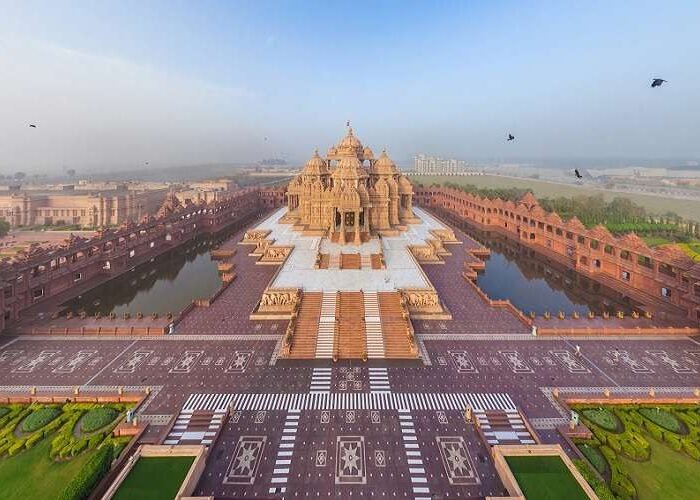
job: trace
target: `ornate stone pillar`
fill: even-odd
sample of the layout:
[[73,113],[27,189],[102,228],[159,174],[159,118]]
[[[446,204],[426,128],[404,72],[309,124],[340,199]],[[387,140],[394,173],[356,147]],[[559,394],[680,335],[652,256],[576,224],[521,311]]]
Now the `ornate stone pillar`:
[[340,212],[341,225],[340,228],[339,242],[340,244],[344,244],[346,243],[345,238],[345,213],[341,211]]
[[360,227],[359,220],[359,211],[356,210],[355,212],[354,229],[355,227],[354,243],[358,245],[361,243]]

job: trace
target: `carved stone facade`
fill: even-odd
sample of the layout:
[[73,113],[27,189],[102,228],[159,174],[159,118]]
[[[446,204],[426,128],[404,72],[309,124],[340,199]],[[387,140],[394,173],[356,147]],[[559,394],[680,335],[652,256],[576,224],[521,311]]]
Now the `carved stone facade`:
[[300,290],[293,288],[284,288],[276,289],[268,288],[263,294],[258,307],[258,312],[266,312],[289,313],[293,310],[295,305],[300,301]]
[[401,291],[403,299],[411,314],[440,314],[444,312],[439,300],[437,292],[433,289],[405,289]]
[[355,235],[350,237],[358,244],[361,240],[361,233],[382,233],[389,234],[405,228],[406,224],[416,221],[412,208],[413,187],[384,151],[375,159],[372,150],[365,146],[354,136],[352,128],[348,128],[347,135],[335,146],[329,149],[325,159],[316,151],[299,175],[289,184],[287,193],[288,209],[287,220],[309,230],[328,230],[331,235],[337,235],[337,241],[344,244],[347,240],[347,232]]
[[257,244],[261,240],[265,239],[267,235],[272,231],[269,230],[248,230],[244,235],[243,239],[241,243],[244,244]]

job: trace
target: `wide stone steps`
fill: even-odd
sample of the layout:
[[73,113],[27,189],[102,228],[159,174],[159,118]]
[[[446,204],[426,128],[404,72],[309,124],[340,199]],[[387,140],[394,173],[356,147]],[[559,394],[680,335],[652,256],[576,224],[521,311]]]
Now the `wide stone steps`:
[[291,348],[288,357],[300,359],[329,359],[335,357],[339,359],[362,359],[365,355],[372,359],[392,358],[405,359],[415,359],[416,355],[411,350],[408,335],[408,319],[403,317],[399,292],[333,292],[304,292],[299,310]]
[[303,299],[299,311],[292,346],[289,357],[307,359],[316,357],[317,341],[322,295],[320,292],[308,292],[303,294]]
[[341,269],[354,269],[358,270],[361,269],[361,259],[360,254],[354,254],[341,254]]
[[385,358],[416,358],[415,354],[411,350],[408,335],[408,319],[403,318],[403,310],[400,303],[400,294],[397,292],[378,292],[378,298],[382,330],[384,341]]
[[339,332],[338,339],[337,354],[339,359],[354,358],[362,358],[366,350],[366,342],[365,338],[363,292],[339,292],[338,328]]

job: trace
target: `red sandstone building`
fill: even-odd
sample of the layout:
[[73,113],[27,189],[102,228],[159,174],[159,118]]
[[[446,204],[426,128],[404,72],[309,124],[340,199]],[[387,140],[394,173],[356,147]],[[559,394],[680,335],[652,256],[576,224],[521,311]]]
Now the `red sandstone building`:
[[695,262],[677,246],[670,245],[650,249],[635,233],[614,237],[602,224],[588,230],[576,217],[564,222],[556,213],[546,212],[530,192],[518,202],[486,199],[457,189],[456,188],[416,188],[415,197],[417,204],[435,209],[440,213],[463,220],[483,229],[497,231],[515,239],[546,257],[559,262],[593,280],[620,292],[650,311],[683,315],[694,320],[700,320],[700,264]]
[[[565,222],[555,213],[547,213],[530,193],[518,202],[485,199],[451,188],[415,188],[414,200],[417,204],[434,209],[441,215],[505,234],[537,252],[629,297],[646,310],[700,320],[700,264],[694,262],[675,245],[651,249],[634,233],[615,238],[602,225],[588,230],[575,218]],[[182,205],[174,196],[169,197],[156,218],[147,216],[141,224],[126,224],[117,230],[106,230],[94,239],[72,238],[59,247],[38,248],[15,262],[0,262],[0,330],[18,318],[22,311],[37,303],[60,295],[68,299],[157,255],[202,232],[214,232],[263,210],[283,206],[285,202],[285,188],[240,190],[227,200]]]

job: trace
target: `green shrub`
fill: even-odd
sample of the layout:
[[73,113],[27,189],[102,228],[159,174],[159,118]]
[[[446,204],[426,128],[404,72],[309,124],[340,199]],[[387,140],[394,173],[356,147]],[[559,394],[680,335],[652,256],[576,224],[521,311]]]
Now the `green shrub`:
[[33,432],[43,427],[56,418],[61,414],[61,408],[54,406],[44,407],[35,410],[22,422],[22,431],[26,433]]
[[32,435],[27,438],[25,444],[26,449],[30,448],[44,437],[43,433],[39,432]]
[[607,471],[608,467],[607,461],[598,448],[591,446],[587,444],[581,444],[583,445],[578,445],[578,447],[586,458],[600,474],[604,474]]
[[112,407],[99,407],[88,411],[83,418],[81,424],[81,432],[88,433],[101,429],[114,421],[120,413]]
[[99,432],[92,435],[88,438],[88,449],[93,449],[97,447],[104,439],[105,435],[105,433],[101,432]]
[[24,449],[25,441],[21,439],[17,439],[8,449],[8,454],[9,456],[13,456],[18,453],[22,450]]
[[100,448],[86,463],[68,484],[59,496],[59,500],[83,500],[87,499],[92,491],[101,479],[109,470],[113,457],[113,447],[109,445],[105,445]]
[[1,418],[10,413],[10,408],[6,407],[0,407],[0,418]]
[[582,415],[593,423],[606,430],[612,432],[619,432],[621,425],[619,421],[613,412],[606,408],[588,408],[581,411]]
[[689,456],[695,460],[700,460],[700,450],[697,445],[687,438],[684,438],[681,440],[682,444],[682,448]]
[[618,453],[622,452],[622,444],[619,438],[610,434],[609,433],[606,437],[606,444],[612,449],[616,452]]
[[595,492],[600,500],[615,500],[615,496],[604,481],[601,481],[593,472],[588,464],[584,460],[574,459],[572,461],[583,477]]
[[681,451],[682,445],[681,438],[678,436],[670,432],[664,433],[664,440],[673,450],[677,451]]
[[650,421],[646,420],[643,423],[643,428],[655,439],[660,442],[663,442],[664,433],[662,428],[656,424]]
[[685,429],[681,423],[673,414],[666,410],[660,408],[642,407],[637,410],[642,416],[653,422],[666,430],[679,434],[684,433]]

